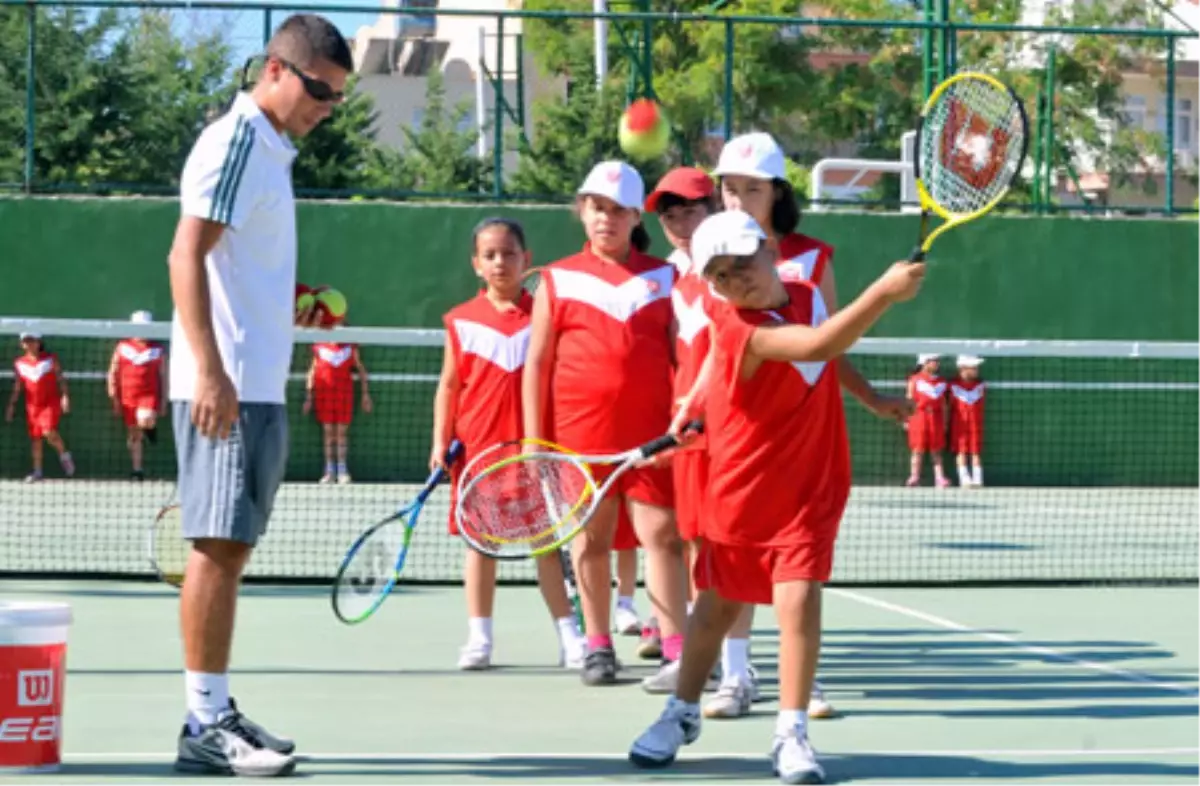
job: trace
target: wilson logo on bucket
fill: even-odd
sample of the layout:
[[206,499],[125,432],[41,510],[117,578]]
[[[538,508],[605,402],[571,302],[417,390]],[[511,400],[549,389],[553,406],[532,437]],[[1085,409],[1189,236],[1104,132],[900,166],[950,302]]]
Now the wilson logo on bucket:
[[18,690],[17,701],[18,706],[27,707],[48,706],[53,703],[54,695],[54,674],[52,669],[40,669],[38,670],[23,670],[18,673],[17,686]]

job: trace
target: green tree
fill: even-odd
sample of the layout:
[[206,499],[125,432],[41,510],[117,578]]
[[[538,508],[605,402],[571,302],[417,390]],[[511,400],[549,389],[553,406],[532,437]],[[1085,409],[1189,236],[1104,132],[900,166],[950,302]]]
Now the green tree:
[[405,143],[398,157],[383,154],[384,163],[390,159],[392,170],[389,177],[400,187],[427,193],[482,192],[491,188],[493,167],[491,157],[480,158],[477,154],[478,130],[470,122],[470,102],[464,101],[454,106],[448,106],[443,78],[439,69],[433,68],[427,77],[425,104],[419,128],[402,127]]
[[347,99],[334,109],[330,117],[297,143],[298,155],[293,167],[293,178],[296,189],[318,189],[339,190],[387,188],[387,159],[376,143],[376,126],[378,115],[375,109],[373,98],[367,93],[354,90],[355,80],[351,79],[346,86]]

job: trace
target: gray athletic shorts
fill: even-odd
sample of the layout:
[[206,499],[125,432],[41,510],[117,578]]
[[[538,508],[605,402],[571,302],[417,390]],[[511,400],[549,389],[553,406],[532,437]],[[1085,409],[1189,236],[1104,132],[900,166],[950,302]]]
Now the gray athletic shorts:
[[287,463],[288,431],[285,405],[280,404],[246,403],[239,405],[239,416],[227,440],[203,437],[192,423],[190,402],[173,402],[173,420],[178,466],[178,493],[182,515],[184,537],[188,539],[207,538],[238,541],[253,546],[266,531],[276,494],[284,478]]

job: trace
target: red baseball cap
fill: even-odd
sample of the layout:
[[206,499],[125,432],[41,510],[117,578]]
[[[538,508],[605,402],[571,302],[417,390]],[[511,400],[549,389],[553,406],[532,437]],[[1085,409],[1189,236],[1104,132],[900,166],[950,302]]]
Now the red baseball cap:
[[657,184],[654,190],[645,200],[644,207],[645,212],[654,212],[661,197],[665,194],[674,194],[686,200],[699,200],[712,196],[715,190],[714,184],[710,176],[702,170],[692,167],[678,167],[667,173]]

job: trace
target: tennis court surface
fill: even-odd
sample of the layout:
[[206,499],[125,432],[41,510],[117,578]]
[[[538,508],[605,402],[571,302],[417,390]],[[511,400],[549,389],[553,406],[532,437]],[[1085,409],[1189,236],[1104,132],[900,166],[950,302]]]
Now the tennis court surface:
[[[825,638],[819,678],[842,717],[812,723],[812,737],[833,782],[948,782],[1195,783],[1198,769],[1198,449],[1196,344],[864,340],[854,349],[855,363],[876,386],[899,392],[918,352],[941,353],[951,376],[954,354],[983,354],[989,394],[984,489],[933,489],[926,465],[922,488],[903,488],[909,457],[904,432],[848,404],[855,482],[825,606]],[[300,335],[293,369],[292,452],[270,532],[255,556],[239,612],[231,688],[250,717],[298,741],[303,779],[331,783],[772,783],[767,756],[775,715],[775,620],[760,609],[752,655],[766,694],[748,719],[707,722],[701,739],[667,772],[635,771],[624,758],[632,740],[659,713],[664,697],[646,695],[636,681],[655,665],[636,659],[632,637],[618,640],[625,685],[586,689],[575,674],[558,669],[555,631],[538,598],[528,564],[504,564],[496,621],[496,670],[460,673],[454,665],[467,630],[460,581],[463,547],[445,534],[448,494],[440,487],[427,505],[401,585],[376,616],[354,628],[335,621],[327,588],[346,548],[361,529],[406,503],[427,473],[431,404],[443,339],[438,331],[346,329],[339,339],[357,343],[371,374],[374,413],[357,413],[350,431],[350,485],[319,485],[323,458],[319,429],[299,408],[311,341],[329,334]],[[0,452],[0,599],[61,600],[72,607],[64,720],[65,763],[55,783],[185,781],[170,770],[184,706],[176,590],[151,580],[145,537],[155,514],[173,495],[175,466],[169,426],[146,449],[146,481],[131,481],[123,429],[104,393],[104,372],[116,341],[133,334],[163,341],[166,324],[0,320],[0,338],[31,327],[46,335],[71,382],[72,408],[61,427],[79,471],[67,479],[49,454],[44,481],[24,484],[29,458],[23,423],[6,424]],[[0,777],[0,781],[33,782],[47,776]]]

